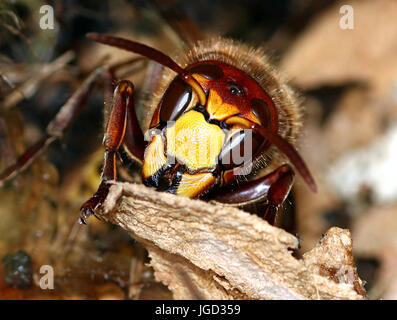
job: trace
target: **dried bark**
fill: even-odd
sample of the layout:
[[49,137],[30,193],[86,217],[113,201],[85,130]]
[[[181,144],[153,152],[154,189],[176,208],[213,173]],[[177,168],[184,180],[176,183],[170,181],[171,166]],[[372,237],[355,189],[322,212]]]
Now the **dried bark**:
[[358,293],[365,296],[364,282],[359,278],[356,267],[355,268],[352,252],[352,241],[350,231],[334,227],[326,233],[317,246],[310,251],[304,254],[303,259],[305,264],[311,272],[327,278],[337,283],[344,284],[352,288]]
[[[329,279],[310,269],[303,260],[298,260],[291,255],[291,251],[299,246],[297,238],[283,230],[272,226],[258,217],[234,208],[226,207],[200,201],[158,192],[140,185],[128,183],[115,183],[111,186],[109,195],[101,210],[97,212],[98,216],[125,229],[138,241],[144,244],[148,251],[155,274],[156,279],[169,287],[176,299],[361,299],[365,297],[356,292],[353,287],[344,283],[338,283],[338,279]],[[350,239],[350,235],[341,229],[335,228],[333,236],[336,240],[339,235]],[[338,246],[347,241],[333,241],[332,246]],[[334,250],[336,255],[347,250]],[[352,259],[344,262],[352,266]]]

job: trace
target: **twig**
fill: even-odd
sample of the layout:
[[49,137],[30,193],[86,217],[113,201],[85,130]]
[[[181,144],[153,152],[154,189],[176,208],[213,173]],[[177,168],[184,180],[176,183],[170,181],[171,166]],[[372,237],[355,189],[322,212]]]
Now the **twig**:
[[3,104],[3,108],[6,110],[10,109],[20,102],[23,99],[29,98],[34,94],[38,87],[41,82],[57,71],[62,68],[74,58],[74,54],[72,51],[68,51],[58,58],[51,63],[44,65],[39,74],[31,79],[27,80],[24,84],[13,91],[5,98]]

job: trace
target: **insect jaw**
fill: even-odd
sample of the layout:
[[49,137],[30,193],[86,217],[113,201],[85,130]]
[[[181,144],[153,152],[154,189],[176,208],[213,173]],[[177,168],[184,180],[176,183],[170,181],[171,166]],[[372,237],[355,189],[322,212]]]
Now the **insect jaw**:
[[217,160],[224,142],[225,136],[224,131],[218,125],[207,122],[203,114],[193,108],[174,121],[169,121],[166,126],[162,125],[160,131],[155,133],[145,153],[143,171],[144,183],[149,186],[156,187],[157,189],[189,197],[194,197],[208,190],[214,185],[218,183],[219,177],[217,167]]

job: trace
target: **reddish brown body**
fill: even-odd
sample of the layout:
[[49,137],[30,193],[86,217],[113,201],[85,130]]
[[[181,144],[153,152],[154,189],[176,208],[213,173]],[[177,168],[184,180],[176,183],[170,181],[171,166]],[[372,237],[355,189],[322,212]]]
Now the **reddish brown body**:
[[[272,223],[279,208],[288,194],[294,181],[294,171],[286,162],[286,157],[294,165],[312,190],[317,190],[314,181],[304,162],[293,146],[298,133],[300,109],[293,97],[292,91],[276,77],[267,61],[259,59],[256,55],[263,57],[263,53],[228,40],[218,39],[200,43],[184,55],[185,60],[178,64],[169,57],[134,42],[105,35],[91,34],[91,39],[142,54],[166,66],[179,75],[172,74],[170,70],[161,79],[170,79],[153,94],[154,98],[148,103],[158,105],[150,122],[149,130],[152,134],[145,148],[142,174],[144,183],[157,189],[193,198],[202,197],[230,205],[243,206],[254,202],[263,205],[262,215]],[[251,130],[253,135],[251,164],[255,169],[247,174],[247,166],[232,161],[224,164],[225,154],[230,153],[234,147],[228,143],[230,136],[243,130]],[[94,208],[103,196],[103,191],[101,186],[99,192],[83,206],[83,216],[92,213]],[[252,179],[247,183],[242,183],[241,177],[246,179],[262,167],[268,170],[258,179]],[[124,136],[124,146],[128,154],[137,154],[132,143],[128,143],[129,137]],[[215,144],[215,151],[209,151],[204,160],[194,154]],[[199,141],[201,145],[201,149],[196,146]],[[173,120],[171,126],[166,124]],[[232,182],[240,180],[237,185]],[[193,156],[189,154],[193,149]]]
[[[0,181],[8,179],[25,166],[46,146],[68,128],[76,113],[81,108],[90,89],[99,76],[104,77],[109,93],[113,90],[113,101],[107,101],[109,109],[104,137],[105,157],[101,183],[96,194],[82,206],[82,223],[102,204],[108,193],[110,180],[116,180],[116,155],[123,151],[128,157],[142,162],[142,176],[144,184],[164,191],[194,198],[202,198],[236,206],[243,206],[258,202],[263,208],[260,214],[273,224],[277,212],[291,189],[294,179],[294,172],[289,163],[293,164],[312,190],[316,190],[314,180],[294,145],[300,126],[300,110],[293,93],[274,72],[262,51],[225,39],[216,39],[198,43],[182,56],[179,63],[159,51],[136,42],[101,34],[88,34],[90,39],[143,55],[167,67],[162,77],[163,81],[152,93],[152,98],[148,103],[157,106],[150,122],[148,141],[144,141],[144,136],[134,110],[134,87],[130,81],[123,80],[116,83],[114,73],[122,64],[95,72],[83,85],[62,109],[54,121],[49,124],[46,136],[24,154],[17,164],[5,170],[0,177]],[[251,135],[249,163],[230,157],[236,152],[242,154]],[[263,173],[257,178],[254,174],[259,171]]]

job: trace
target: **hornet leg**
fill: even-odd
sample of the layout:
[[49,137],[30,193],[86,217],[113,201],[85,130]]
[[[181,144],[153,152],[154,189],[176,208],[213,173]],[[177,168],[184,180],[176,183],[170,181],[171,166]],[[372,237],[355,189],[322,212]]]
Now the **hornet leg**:
[[266,204],[266,208],[261,216],[271,224],[273,225],[278,211],[288,195],[294,182],[294,173],[291,167],[285,164],[281,166],[274,171],[265,176],[238,186],[227,186],[212,199],[218,202],[233,206],[243,206],[261,202]]
[[104,163],[100,186],[94,196],[84,203],[81,209],[81,214],[80,221],[85,224],[88,217],[94,214],[95,209],[99,207],[105,200],[108,194],[110,186],[107,181],[117,181],[116,162],[116,155],[122,143],[131,148],[138,158],[143,159],[144,144],[143,135],[137,121],[133,106],[133,85],[130,81],[122,80],[117,83],[114,93],[110,112],[104,136],[103,143],[105,148]]

